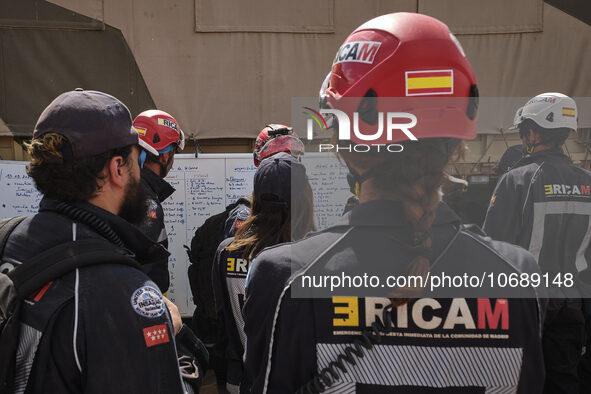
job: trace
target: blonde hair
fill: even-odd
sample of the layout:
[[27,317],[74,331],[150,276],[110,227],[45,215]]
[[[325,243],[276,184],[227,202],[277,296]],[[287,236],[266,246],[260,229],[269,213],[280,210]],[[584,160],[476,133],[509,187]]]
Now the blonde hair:
[[55,133],[46,133],[40,137],[24,143],[26,151],[31,157],[31,164],[36,165],[41,165],[47,163],[63,163],[63,157],[62,150],[65,145],[69,144],[69,142],[63,135]]

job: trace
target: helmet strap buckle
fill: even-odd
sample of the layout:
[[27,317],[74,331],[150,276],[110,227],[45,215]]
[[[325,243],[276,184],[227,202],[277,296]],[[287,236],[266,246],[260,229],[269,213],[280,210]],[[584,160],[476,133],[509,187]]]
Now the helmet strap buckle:
[[534,143],[534,144],[527,143],[526,152],[528,154],[532,154],[537,146],[539,145],[538,143]]
[[372,168],[367,171],[361,175],[356,171],[349,166],[349,174],[347,174],[347,181],[349,185],[351,192],[357,197],[359,197],[361,186],[365,181],[373,177],[377,171],[377,167]]

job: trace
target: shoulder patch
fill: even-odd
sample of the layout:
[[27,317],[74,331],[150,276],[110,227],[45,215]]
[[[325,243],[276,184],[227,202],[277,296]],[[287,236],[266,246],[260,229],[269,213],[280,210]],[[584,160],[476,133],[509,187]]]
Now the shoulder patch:
[[164,343],[170,342],[170,338],[168,332],[166,324],[157,325],[145,328],[143,328],[143,334],[147,347],[149,347]]
[[143,286],[134,291],[131,297],[131,305],[135,312],[142,316],[150,318],[155,318],[160,316],[164,313],[165,305],[162,295],[158,289],[150,286]]

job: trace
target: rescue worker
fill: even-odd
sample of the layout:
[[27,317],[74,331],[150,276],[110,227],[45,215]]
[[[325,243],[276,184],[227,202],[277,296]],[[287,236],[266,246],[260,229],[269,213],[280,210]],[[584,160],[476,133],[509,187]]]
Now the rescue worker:
[[[115,264],[106,259],[103,263],[79,268],[49,283],[20,306],[21,331],[16,358],[16,393],[127,393],[198,392],[199,373],[195,353],[186,350],[204,349],[186,326],[173,328],[172,316],[178,324],[181,316],[175,306],[164,298],[156,286],[139,267]],[[139,146],[154,154],[158,153],[139,139],[127,107],[116,98],[102,92],[77,89],[58,96],[41,114],[27,150],[31,157],[28,173],[43,196],[37,214],[27,218],[16,227],[8,239],[2,261],[26,265],[33,257],[58,245],[92,239],[104,240],[106,247],[133,257],[139,265],[167,257],[169,252],[143,234],[133,225],[142,221],[146,215],[145,193],[140,183]],[[205,353],[199,353],[202,367]]]
[[[258,255],[250,270],[243,311],[247,341],[245,356],[246,379],[243,390],[254,393],[325,392],[369,393],[541,392],[543,369],[540,341],[543,306],[532,286],[525,286],[508,299],[512,290],[501,288],[494,298],[466,298],[467,290],[449,288],[445,298],[431,298],[420,284],[395,287],[339,286],[335,291],[305,279],[321,280],[380,269],[396,276],[426,278],[430,275],[494,272],[506,274],[539,273],[532,255],[518,247],[494,241],[462,227],[456,214],[440,201],[439,190],[448,161],[461,147],[461,140],[476,137],[477,90],[475,76],[459,44],[446,25],[428,15],[397,13],[377,17],[360,26],[346,39],[335,57],[329,84],[321,101],[325,109],[338,110],[359,122],[357,131],[344,143],[367,144],[368,136],[376,134],[377,117],[391,111],[417,121],[410,131],[419,141],[412,141],[401,131],[375,139],[377,144],[399,143],[404,151],[390,152],[375,144],[370,151],[358,152],[341,149],[339,153],[356,181],[360,202],[336,225],[297,242],[267,248]],[[339,120],[339,136],[348,133]],[[382,294],[377,299],[367,294]]]
[[[576,393],[580,384],[577,371],[584,342],[584,318],[581,299],[590,294],[581,278],[590,274],[588,263],[591,259],[589,244],[591,229],[588,224],[591,219],[591,173],[573,165],[570,159],[562,152],[562,147],[570,132],[577,130],[577,106],[573,99],[560,93],[544,93],[530,99],[524,107],[517,122],[525,156],[512,167],[499,181],[493,193],[484,224],[484,231],[493,238],[519,245],[528,250],[536,257],[543,273],[548,273],[550,300],[544,328],[543,346],[546,371],[545,393]],[[563,284],[569,276],[574,277],[575,286]]]
[[[281,152],[285,152],[299,159],[304,153],[304,145],[293,130],[294,128],[278,124],[270,124],[261,130],[255,142],[255,147],[253,151],[253,159],[255,167],[259,167],[261,161],[265,159]],[[250,201],[246,198],[241,198],[238,202],[237,206],[231,211],[225,224],[224,233],[224,239],[234,236],[235,232],[240,226],[250,215]]]
[[[511,169],[523,156],[523,148],[522,144],[512,145],[513,146],[508,147],[500,159],[498,164],[494,169],[496,174],[500,176]],[[518,128],[516,125],[519,123],[523,109],[521,106],[516,112],[514,118],[513,125],[508,130],[517,130]]]
[[243,330],[244,324],[241,311],[244,303],[244,292],[247,273],[257,254],[266,247],[300,238],[314,229],[313,202],[312,190],[308,182],[304,166],[287,153],[280,153],[262,160],[254,176],[253,205],[250,216],[237,231],[235,237],[224,240],[220,245],[217,251],[212,273],[212,279],[218,320],[223,331],[220,341],[225,345],[225,354],[228,360],[227,389],[230,393],[237,393],[243,376],[243,356],[246,337]]
[[510,170],[523,156],[523,149],[521,144],[517,144],[509,147],[503,154],[500,159],[498,164],[495,169],[495,173],[500,176]]
[[[247,220],[250,215],[251,196],[244,196],[226,207],[226,210],[207,219],[204,224],[197,229],[191,243],[189,254],[191,264],[188,270],[188,274],[194,301],[196,306],[193,316],[192,325],[199,337],[204,340],[210,350],[212,357],[211,367],[215,370],[218,388],[221,393],[226,386],[226,361],[223,355],[225,351],[225,345],[221,344],[221,349],[216,350],[216,336],[224,330],[219,330],[217,326],[217,320],[211,284],[212,267],[214,258],[217,248],[222,241],[233,236],[242,223]],[[304,154],[304,146],[291,127],[277,124],[268,124],[258,135],[253,153],[255,168],[259,165],[261,160],[281,152],[286,152],[297,158]]]
[[[164,212],[162,204],[176,190],[164,179],[174,165],[174,155],[184,149],[185,143],[185,136],[178,123],[170,114],[159,110],[148,110],[139,114],[133,121],[133,125],[138,132],[140,140],[154,149],[150,151],[143,149],[140,153],[139,161],[141,170],[141,183],[147,193],[149,206],[146,219],[140,227],[141,231],[151,239],[161,244],[164,248],[168,250],[168,238],[164,221]],[[160,290],[164,293],[168,290],[170,283],[168,267],[168,258],[146,265],[147,274],[158,286]]]

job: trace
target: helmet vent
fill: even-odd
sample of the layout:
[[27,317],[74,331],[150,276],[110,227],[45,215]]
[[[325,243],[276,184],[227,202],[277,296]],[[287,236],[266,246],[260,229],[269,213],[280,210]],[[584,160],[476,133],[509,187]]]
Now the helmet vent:
[[550,122],[553,122],[554,118],[554,116],[553,112],[550,112],[546,117],[545,119]]
[[364,97],[361,101],[358,107],[357,112],[359,113],[359,117],[366,123],[370,125],[374,125],[378,122],[377,99],[377,94],[373,89],[369,89],[366,93]]
[[469,101],[466,113],[467,115],[470,120],[474,120],[475,119],[479,104],[479,93],[478,89],[476,85],[472,85],[470,88],[469,97]]

